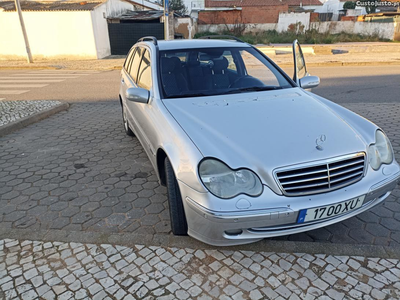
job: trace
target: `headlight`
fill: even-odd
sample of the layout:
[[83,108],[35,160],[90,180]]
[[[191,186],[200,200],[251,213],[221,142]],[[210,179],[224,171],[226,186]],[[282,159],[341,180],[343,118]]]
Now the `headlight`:
[[250,196],[257,196],[261,194],[263,189],[262,183],[256,174],[247,169],[243,169],[233,170],[223,163],[215,159],[205,159],[200,163],[199,170],[199,174],[202,181],[208,190],[213,194],[218,197],[226,199],[234,197],[240,194],[246,194]]
[[393,160],[393,152],[390,141],[387,137],[381,130],[376,130],[375,143],[370,145],[368,150],[369,162],[371,166],[374,170],[378,170],[382,164],[390,164]]

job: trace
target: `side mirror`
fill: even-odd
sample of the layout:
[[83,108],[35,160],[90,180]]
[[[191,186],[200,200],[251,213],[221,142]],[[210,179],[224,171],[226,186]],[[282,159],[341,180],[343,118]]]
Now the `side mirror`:
[[311,89],[317,87],[320,83],[320,78],[317,76],[307,76],[305,77],[304,77],[299,80],[299,84],[301,88],[306,89]]
[[150,93],[148,90],[141,88],[128,88],[126,91],[126,99],[130,101],[141,103],[148,103],[150,95]]
[[294,75],[293,79],[299,86],[300,84],[300,79],[309,75],[308,74],[306,67],[304,56],[299,43],[296,39],[293,43],[294,66]]

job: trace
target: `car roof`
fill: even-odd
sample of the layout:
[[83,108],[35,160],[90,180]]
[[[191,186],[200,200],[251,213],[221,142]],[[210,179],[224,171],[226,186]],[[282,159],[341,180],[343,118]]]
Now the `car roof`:
[[158,41],[159,50],[170,50],[200,48],[207,48],[228,47],[239,47],[243,48],[244,47],[248,48],[252,47],[249,44],[235,41],[234,40],[200,39],[194,39],[190,40],[180,40],[162,41]]

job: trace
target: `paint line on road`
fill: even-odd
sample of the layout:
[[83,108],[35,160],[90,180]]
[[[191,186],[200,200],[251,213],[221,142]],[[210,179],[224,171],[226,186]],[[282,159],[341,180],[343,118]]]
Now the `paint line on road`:
[[19,73],[21,74],[13,74],[10,76],[15,77],[22,77],[20,76],[27,77],[34,77],[34,78],[39,76],[43,76],[47,77],[52,76],[59,76],[68,77],[72,77],[81,76],[78,74],[51,74],[45,73],[41,74],[37,73],[39,74],[34,73],[36,74],[22,73],[24,74]]
[[68,71],[70,72],[64,71],[54,71],[49,70],[45,71],[33,71],[28,73],[31,74],[69,74],[73,75],[76,74],[87,75],[101,73],[99,72],[92,72],[74,71]]
[[30,76],[6,77],[0,77],[0,79],[33,79],[33,80],[40,79],[69,79],[80,78],[77,76],[70,77],[60,76],[56,76],[52,75],[54,76],[44,77],[34,77]]
[[30,91],[28,90],[1,90],[0,88],[0,94],[13,94],[17,95],[22,94]]
[[60,82],[65,81],[65,79],[61,80],[55,80],[51,79],[45,80],[47,79],[39,80],[21,80],[17,79],[19,80],[0,80],[0,83],[37,83],[54,82]]
[[50,85],[48,84],[0,84],[0,88],[39,88],[44,87]]
[[[89,74],[71,73],[28,73],[30,74],[25,74],[21,76],[64,76],[68,77],[77,76],[84,76],[91,75],[93,74]],[[16,74],[15,76],[17,76]]]

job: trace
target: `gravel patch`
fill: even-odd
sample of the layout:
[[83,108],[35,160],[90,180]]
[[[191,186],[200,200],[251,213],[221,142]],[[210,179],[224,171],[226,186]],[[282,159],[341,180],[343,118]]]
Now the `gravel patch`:
[[3,126],[15,121],[34,114],[61,104],[61,101],[46,101],[40,100],[38,101],[0,101],[0,126]]

